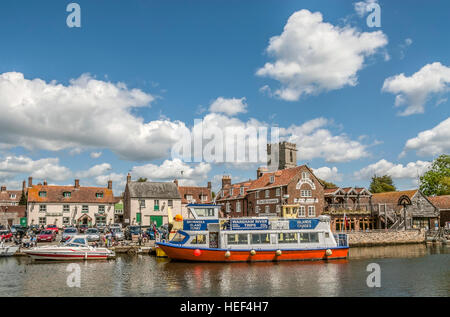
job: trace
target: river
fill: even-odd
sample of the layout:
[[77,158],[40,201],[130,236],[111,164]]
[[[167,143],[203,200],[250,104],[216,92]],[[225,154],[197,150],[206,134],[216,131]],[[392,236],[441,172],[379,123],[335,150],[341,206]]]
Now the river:
[[[0,296],[243,296],[247,297],[254,296],[450,296],[450,246],[403,245],[396,246],[361,248],[351,248],[349,258],[345,260],[321,262],[239,263],[179,263],[146,255],[127,255],[119,256],[114,260],[77,262],[80,270],[80,287],[69,287],[67,281],[72,271],[67,271],[69,262],[34,262],[26,257],[0,258]],[[381,287],[367,287],[366,280],[369,274],[366,267],[371,263],[379,264],[381,272],[380,278]]]

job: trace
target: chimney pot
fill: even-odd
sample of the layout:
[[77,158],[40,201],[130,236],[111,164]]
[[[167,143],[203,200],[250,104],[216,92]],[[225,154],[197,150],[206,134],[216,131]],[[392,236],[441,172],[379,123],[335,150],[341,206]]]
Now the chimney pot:
[[32,185],[32,177],[29,177],[28,180],[28,187],[30,187],[31,189]]
[[1,190],[2,192],[6,191],[6,186],[1,186]]
[[207,185],[207,188],[210,189],[212,188],[212,183],[209,181]]
[[43,182],[44,187],[45,186],[47,186],[47,181],[45,179]]
[[127,183],[130,183],[131,181],[131,177],[130,173],[128,173],[127,178]]
[[79,188],[80,187],[79,180],[80,179],[75,179],[75,188]]
[[108,189],[112,189],[112,180],[109,180],[108,183]]

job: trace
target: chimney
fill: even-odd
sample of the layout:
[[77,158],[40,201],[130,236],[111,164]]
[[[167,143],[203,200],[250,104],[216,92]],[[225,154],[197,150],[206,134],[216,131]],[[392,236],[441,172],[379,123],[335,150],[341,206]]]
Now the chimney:
[[32,184],[32,177],[29,177],[28,180],[28,187],[32,188],[30,187],[34,186]]
[[259,167],[257,170],[257,179],[259,179],[264,173],[268,172],[268,169],[265,167]]
[[26,186],[26,182],[27,181],[23,180],[22,189],[25,190]]
[[210,180],[207,184],[207,187],[210,191],[212,187],[212,182],[211,184]]
[[131,177],[130,173],[128,173],[127,178],[127,184],[131,182]]
[[6,190],[6,186],[1,186],[1,192],[5,192]]
[[222,188],[227,188],[231,186],[231,177],[227,175],[224,175],[222,178]]
[[177,178],[176,180],[175,178],[174,182],[178,188],[178,186],[179,186]]
[[47,181],[45,179],[43,182],[44,187],[45,186],[47,186]]
[[79,180],[80,179],[75,179],[75,188],[79,188],[80,187]]
[[110,189],[111,191],[112,187],[112,180],[109,180],[108,183],[108,189]]

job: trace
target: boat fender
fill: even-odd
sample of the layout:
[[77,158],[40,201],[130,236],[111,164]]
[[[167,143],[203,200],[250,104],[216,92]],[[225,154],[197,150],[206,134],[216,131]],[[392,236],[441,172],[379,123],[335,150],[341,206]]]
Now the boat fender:
[[277,250],[276,253],[277,256],[281,256],[282,255],[282,251],[281,250]]
[[227,258],[229,258],[231,255],[230,251],[226,251],[225,256]]
[[329,256],[333,255],[332,254],[332,250],[331,249],[327,249],[326,251],[326,255]]
[[196,249],[194,252],[194,256],[200,256],[202,252],[200,251],[202,250]]
[[85,257],[83,258],[87,259],[88,258],[88,254],[89,253],[85,252]]
[[253,257],[256,253],[256,251],[255,250],[251,250],[250,253]]

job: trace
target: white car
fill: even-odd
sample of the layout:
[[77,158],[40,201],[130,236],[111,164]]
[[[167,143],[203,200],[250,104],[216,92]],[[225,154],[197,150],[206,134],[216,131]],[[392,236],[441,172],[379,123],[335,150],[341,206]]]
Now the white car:
[[87,238],[88,242],[96,242],[100,241],[100,233],[98,229],[96,228],[88,228],[85,233]]
[[116,227],[111,227],[110,230],[111,233],[114,238],[114,239],[119,241],[124,240],[124,234],[121,229],[122,228]]

